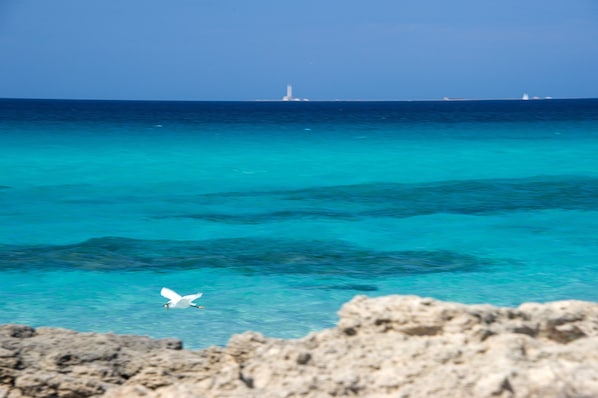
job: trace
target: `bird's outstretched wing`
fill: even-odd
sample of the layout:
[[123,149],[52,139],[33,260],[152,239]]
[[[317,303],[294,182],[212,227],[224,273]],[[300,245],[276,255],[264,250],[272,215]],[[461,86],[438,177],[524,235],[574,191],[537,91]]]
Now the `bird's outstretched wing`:
[[203,293],[200,292],[200,293],[189,295],[183,296],[182,299],[186,299],[190,301],[188,302],[191,302],[201,297]]
[[181,299],[181,296],[175,292],[168,288],[163,287],[160,294],[167,299],[175,301]]

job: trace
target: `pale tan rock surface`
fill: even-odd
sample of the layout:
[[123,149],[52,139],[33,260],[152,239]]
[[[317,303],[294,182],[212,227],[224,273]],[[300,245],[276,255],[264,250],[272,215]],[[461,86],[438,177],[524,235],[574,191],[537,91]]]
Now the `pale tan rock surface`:
[[578,301],[565,301],[543,304],[525,304],[517,308],[500,308],[487,305],[464,305],[411,296],[389,296],[372,299],[359,295],[341,308],[338,327],[313,333],[299,340],[270,339],[251,332],[233,336],[226,348],[214,347],[200,351],[181,350],[177,340],[154,340],[142,337],[77,333],[65,330],[6,325],[0,327],[0,397],[82,397],[103,395],[107,397],[317,397],[340,396],[385,397],[598,397],[598,304]]

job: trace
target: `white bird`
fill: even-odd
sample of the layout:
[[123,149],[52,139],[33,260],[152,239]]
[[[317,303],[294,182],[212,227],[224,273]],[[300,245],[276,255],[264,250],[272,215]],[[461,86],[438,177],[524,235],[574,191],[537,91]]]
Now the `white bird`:
[[174,308],[179,308],[181,309],[191,307],[189,306],[201,309],[205,307],[196,305],[193,301],[201,297],[203,293],[198,293],[190,295],[181,296],[172,290],[168,288],[163,287],[160,294],[170,300],[164,304],[165,309]]

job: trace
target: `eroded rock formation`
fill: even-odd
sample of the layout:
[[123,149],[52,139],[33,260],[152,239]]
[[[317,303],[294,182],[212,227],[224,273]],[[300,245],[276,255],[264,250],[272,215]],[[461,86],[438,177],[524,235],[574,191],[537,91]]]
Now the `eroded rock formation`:
[[312,397],[339,396],[392,397],[598,397],[598,304],[578,301],[565,301],[542,304],[524,304],[517,308],[499,308],[487,305],[464,305],[411,296],[390,296],[371,299],[359,295],[341,308],[338,326],[295,340],[270,339],[253,332],[233,336],[226,347],[213,347],[199,351],[183,350],[179,340],[155,340],[144,337],[72,332],[67,330],[10,325],[0,326],[0,397],[86,397],[104,395],[108,397]]

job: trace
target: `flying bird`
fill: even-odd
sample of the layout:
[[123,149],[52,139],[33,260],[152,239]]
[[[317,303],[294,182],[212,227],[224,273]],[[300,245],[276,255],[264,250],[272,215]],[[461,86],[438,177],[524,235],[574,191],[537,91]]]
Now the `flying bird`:
[[190,307],[194,307],[200,309],[205,308],[202,306],[196,305],[193,301],[201,297],[203,293],[199,293],[188,295],[182,296],[178,294],[172,290],[168,288],[163,287],[160,294],[166,298],[170,300],[163,305],[166,309],[173,308],[178,308],[182,309]]

